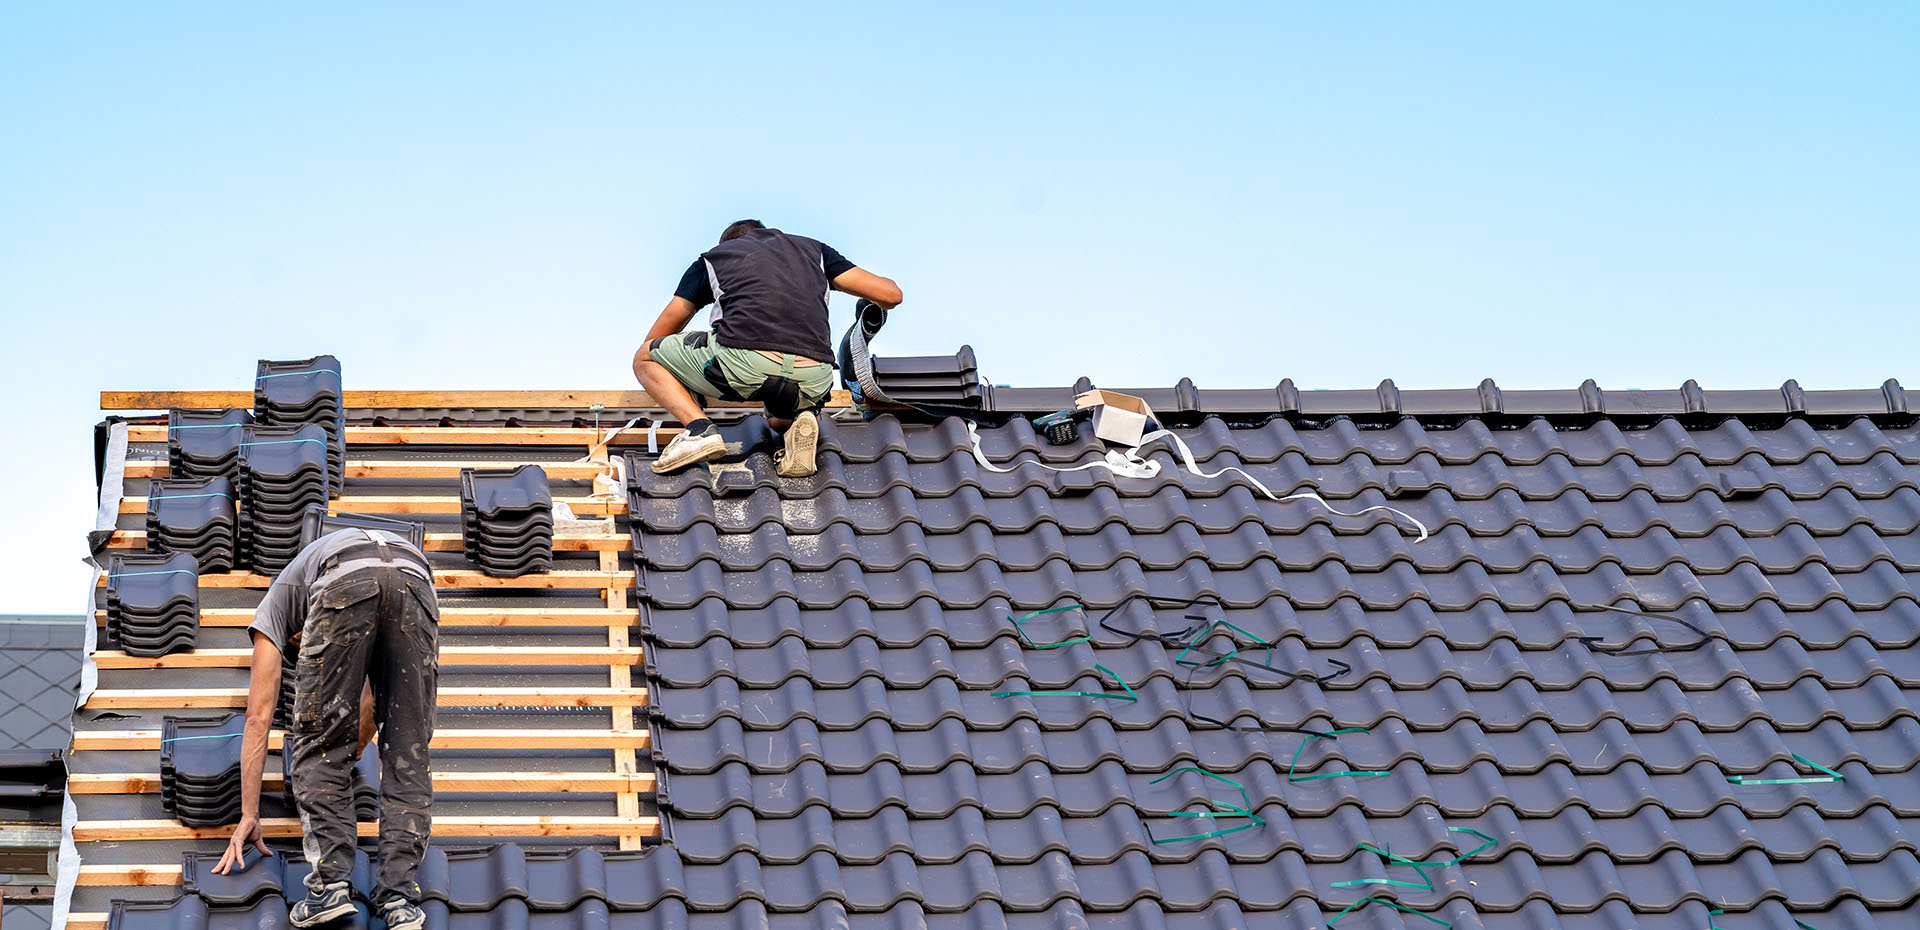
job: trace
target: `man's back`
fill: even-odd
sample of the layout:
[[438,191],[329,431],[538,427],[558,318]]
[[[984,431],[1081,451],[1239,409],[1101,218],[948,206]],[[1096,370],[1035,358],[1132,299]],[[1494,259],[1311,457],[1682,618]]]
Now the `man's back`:
[[786,234],[776,228],[753,229],[702,254],[701,259],[714,302],[711,316],[713,336],[722,346],[789,353],[824,362],[831,359],[828,302],[831,288],[828,252],[838,264],[845,262],[838,254],[814,239]]

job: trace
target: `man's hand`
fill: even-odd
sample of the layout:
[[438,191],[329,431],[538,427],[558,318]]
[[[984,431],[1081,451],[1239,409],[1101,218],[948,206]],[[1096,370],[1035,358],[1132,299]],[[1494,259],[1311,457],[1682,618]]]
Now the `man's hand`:
[[269,857],[273,854],[264,842],[261,822],[257,815],[243,814],[235,828],[225,853],[212,870],[214,874],[225,875],[233,871],[244,871],[248,842],[252,843],[262,855]]

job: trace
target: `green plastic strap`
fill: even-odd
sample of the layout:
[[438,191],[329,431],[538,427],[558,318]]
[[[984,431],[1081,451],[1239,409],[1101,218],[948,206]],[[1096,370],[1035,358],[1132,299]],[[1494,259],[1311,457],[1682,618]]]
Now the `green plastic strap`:
[[1300,757],[1311,739],[1318,738],[1335,738],[1343,734],[1371,732],[1369,727],[1353,727],[1336,729],[1327,734],[1307,733],[1293,757],[1288,770],[1288,782],[1303,782],[1336,777],[1345,775],[1358,777],[1371,776],[1384,776],[1392,773],[1385,770],[1345,770],[1300,776],[1296,774]]
[[1266,649],[1266,655],[1262,664],[1270,668],[1272,652],[1274,645],[1271,641],[1263,639],[1245,629],[1226,620],[1215,620],[1207,626],[1186,645],[1175,657],[1175,665],[1193,668],[1203,668],[1225,663],[1240,652],[1240,643],[1229,636],[1232,649],[1224,654],[1216,655],[1210,660],[1204,663],[1187,661],[1186,656],[1200,646],[1216,629],[1224,627],[1244,635]]
[[999,698],[1019,696],[1040,697],[1080,697],[1101,698],[1132,702],[1140,700],[1137,693],[1116,673],[1102,665],[1096,664],[1094,668],[1112,678],[1126,693],[1120,694],[1103,691],[1099,692],[1072,690],[1019,690],[990,692],[989,696]]
[[1242,805],[1225,804],[1208,798],[1203,801],[1215,809],[1210,811],[1175,811],[1159,815],[1171,818],[1216,818],[1220,819],[1243,818],[1248,822],[1204,833],[1161,838],[1155,836],[1150,822],[1143,820],[1142,825],[1154,845],[1176,842],[1200,840],[1222,836],[1265,825],[1265,819],[1252,813],[1250,800],[1242,783],[1195,766],[1182,766],[1148,782],[1153,785],[1187,772],[1193,772],[1235,787],[1240,792]]
[[231,738],[244,735],[241,733],[225,733],[219,734],[188,736],[182,736],[159,740],[162,743],[166,743],[182,741]]
[[1055,649],[1082,643],[1091,642],[1091,636],[1085,634],[1057,642],[1043,645],[1035,642],[1025,633],[1023,626],[1025,622],[1044,615],[1075,610],[1084,610],[1083,606],[1078,604],[1069,604],[1062,606],[1033,611],[1017,619],[1009,615],[1007,619],[1012,623],[1020,639],[1030,648],[1041,650]]
[[[1714,909],[1709,911],[1709,919],[1706,930],[1726,930],[1726,928],[1722,928],[1713,922],[1712,917],[1725,915],[1726,911],[1723,909]],[[1800,930],[1818,930],[1820,929],[1796,918],[1790,918]]]
[[1436,924],[1442,927],[1452,927],[1450,922],[1413,909],[1390,899],[1367,896],[1342,910],[1333,918],[1328,921],[1329,927],[1351,912],[1358,910],[1371,903],[1376,903],[1388,906],[1398,911],[1416,916]]
[[1481,844],[1450,859],[1415,861],[1392,853],[1384,849],[1364,843],[1358,845],[1357,850],[1377,853],[1390,863],[1412,867],[1423,879],[1423,883],[1418,883],[1382,878],[1352,880],[1332,883],[1330,887],[1346,887],[1364,885],[1386,885],[1431,891],[1435,890],[1430,876],[1425,870],[1429,868],[1451,866],[1496,846],[1498,842],[1493,837],[1472,828],[1448,827],[1449,832],[1470,834],[1484,840]]
[[185,574],[197,577],[197,572],[185,570],[154,570],[148,571],[113,573],[108,574],[104,577],[112,578],[154,575],[177,574]]
[[150,496],[147,500],[154,501],[176,499],[184,499],[218,497],[231,499],[232,495],[215,492],[207,493],[185,494]]
[[218,429],[239,428],[250,424],[238,422],[232,423],[200,424],[178,425],[171,425],[167,427],[168,431],[200,429]]
[[1821,784],[1843,781],[1844,775],[1832,769],[1809,760],[1799,754],[1792,754],[1792,758],[1807,766],[1826,773],[1824,776],[1808,776],[1789,778],[1755,779],[1744,776],[1728,776],[1728,782],[1737,785]]

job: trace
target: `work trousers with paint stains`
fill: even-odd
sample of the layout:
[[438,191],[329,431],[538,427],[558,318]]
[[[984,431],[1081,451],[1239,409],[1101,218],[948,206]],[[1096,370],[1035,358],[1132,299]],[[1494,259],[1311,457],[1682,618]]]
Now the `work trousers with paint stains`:
[[296,668],[296,689],[291,732],[293,793],[303,827],[305,854],[314,867],[307,881],[311,890],[348,880],[355,861],[357,830],[351,778],[358,753],[359,700],[370,677],[382,760],[380,828],[373,902],[380,905],[397,896],[418,903],[421,891],[413,879],[430,835],[432,792],[429,752],[436,708],[438,607],[432,583],[391,563],[347,573],[314,586]]

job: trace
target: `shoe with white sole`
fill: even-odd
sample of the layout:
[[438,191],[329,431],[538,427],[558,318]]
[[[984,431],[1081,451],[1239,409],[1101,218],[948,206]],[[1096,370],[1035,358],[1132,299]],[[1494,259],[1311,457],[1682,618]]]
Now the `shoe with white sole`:
[[397,898],[388,902],[383,911],[383,915],[387,930],[423,930],[425,923],[424,913],[420,907],[404,899]]
[[666,474],[696,464],[707,462],[723,457],[726,453],[725,442],[716,428],[710,426],[703,432],[698,434],[682,433],[670,441],[652,467],[654,474]]
[[782,477],[803,478],[816,474],[816,447],[819,430],[817,417],[812,411],[799,413],[784,435],[784,453],[776,468],[777,474]]
[[320,891],[310,890],[307,896],[292,907],[288,915],[288,922],[291,926],[302,929],[319,927],[355,914],[356,908],[351,896],[351,888],[348,882],[338,882],[328,885]]

